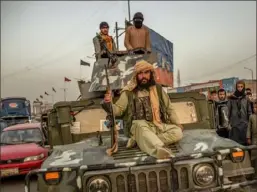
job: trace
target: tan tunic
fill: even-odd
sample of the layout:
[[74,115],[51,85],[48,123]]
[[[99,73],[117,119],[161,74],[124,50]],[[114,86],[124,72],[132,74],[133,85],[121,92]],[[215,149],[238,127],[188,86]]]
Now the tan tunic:
[[[126,109],[128,104],[128,100],[127,96],[125,92],[122,92],[121,96],[120,94],[120,97],[113,106],[113,108],[115,116],[119,116],[123,114],[123,113]],[[172,124],[178,125],[181,123],[179,123],[177,115],[174,109],[171,104],[171,102],[167,93],[162,90],[162,94],[163,100],[165,104],[168,108],[168,111],[167,111],[170,117]],[[149,96],[149,92],[147,91],[137,91],[138,97],[142,97]]]
[[147,27],[143,26],[141,27],[143,28],[138,29],[134,26],[129,26],[126,30],[124,42],[124,44],[127,50],[130,50],[138,48],[144,48],[148,51],[151,51],[151,47],[149,31]]
[[[157,127],[151,122],[144,120],[135,120],[132,122],[132,126],[130,131],[131,137],[127,145],[127,147],[133,146],[133,143],[136,142],[140,149],[150,155],[157,158],[163,158],[160,155],[159,149],[166,146],[174,143],[182,139],[183,135],[181,128],[177,125],[181,124],[178,121],[177,115],[171,104],[171,102],[167,94],[162,90],[162,95],[164,103],[168,108],[168,113],[173,124],[162,124],[161,128]],[[122,114],[126,109],[128,104],[128,100],[127,96],[125,92],[123,92],[120,97],[117,101],[113,106],[114,114],[118,116]],[[149,96],[149,91],[137,91],[138,97],[142,97]]]

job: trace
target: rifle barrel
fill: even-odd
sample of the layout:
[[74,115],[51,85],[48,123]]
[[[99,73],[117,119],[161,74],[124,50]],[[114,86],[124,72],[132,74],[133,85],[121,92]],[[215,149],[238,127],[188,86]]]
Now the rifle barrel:
[[[111,147],[113,147],[115,139],[115,129],[116,123],[115,116],[113,110],[113,103],[111,99],[110,105],[110,109],[111,121],[111,125],[110,130],[111,128],[110,132],[111,130]],[[107,90],[111,95],[112,93],[112,91],[110,86],[108,74],[107,65],[105,65],[106,80],[107,82]]]

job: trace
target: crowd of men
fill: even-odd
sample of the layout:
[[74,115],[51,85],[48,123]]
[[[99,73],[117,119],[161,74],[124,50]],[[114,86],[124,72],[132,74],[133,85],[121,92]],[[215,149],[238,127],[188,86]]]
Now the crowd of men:
[[228,96],[224,89],[220,89],[217,91],[212,91],[210,100],[214,103],[214,107],[215,115],[216,119],[215,120],[217,130],[217,134],[222,137],[228,138],[233,140],[243,145],[257,144],[256,115],[257,105],[257,101],[253,99],[251,89],[249,88],[245,88],[245,81],[239,80],[236,84],[236,89],[234,93]]

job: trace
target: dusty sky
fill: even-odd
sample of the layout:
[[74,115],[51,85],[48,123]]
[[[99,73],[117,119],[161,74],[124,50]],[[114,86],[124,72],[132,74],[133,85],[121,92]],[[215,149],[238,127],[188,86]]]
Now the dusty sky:
[[[76,99],[79,94],[77,79],[82,78],[90,79],[92,67],[80,67],[80,59],[93,55],[92,39],[98,30],[100,21],[107,21],[111,28],[109,33],[113,34],[114,25],[116,20],[122,28],[127,17],[127,2],[123,1],[83,2],[61,1],[52,2],[48,1],[17,1],[5,2],[1,1],[1,84],[2,96],[24,96],[32,100],[47,92],[51,93],[52,86],[56,89],[55,100],[63,100],[64,77],[69,77],[73,81],[67,84],[67,96],[68,100]],[[250,72],[243,67],[248,67],[254,69],[254,75],[256,79],[256,56],[244,62],[236,63],[239,61],[256,54],[256,1],[229,1],[225,2],[213,1],[180,1],[168,1],[162,2],[158,1],[131,1],[131,15],[138,11],[144,12],[145,24],[159,33],[174,43],[174,65],[175,79],[178,68],[181,73],[181,80],[183,85],[193,82],[205,81],[211,79],[219,79],[225,77],[231,77],[250,78]],[[123,50],[123,35],[120,39],[120,46]],[[92,63],[95,60],[87,58]],[[46,100],[51,101],[49,96]]]

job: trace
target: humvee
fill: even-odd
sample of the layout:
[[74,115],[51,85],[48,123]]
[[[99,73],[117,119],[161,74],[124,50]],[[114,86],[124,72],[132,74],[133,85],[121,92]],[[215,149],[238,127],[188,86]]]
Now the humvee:
[[[41,169],[29,172],[25,179],[25,191],[30,192],[30,177],[37,174],[39,192],[136,192],[143,192],[196,191],[222,191],[243,188],[255,184],[257,180],[251,179],[254,169],[251,165],[250,152],[257,146],[243,146],[233,141],[218,136],[214,127],[214,114],[210,113],[211,109],[205,96],[197,92],[175,93],[168,94],[176,111],[180,122],[184,127],[184,136],[178,143],[169,146],[175,155],[173,159],[156,159],[148,155],[136,147],[131,149],[126,148],[128,138],[124,135],[125,125],[121,117],[117,118],[120,124],[118,143],[119,147],[118,152],[109,157],[106,153],[106,149],[111,147],[110,129],[106,128],[106,114],[101,105],[105,87],[105,79],[102,64],[107,63],[107,59],[101,59],[95,63],[89,88],[90,94],[79,101],[63,102],[56,103],[53,108],[47,115],[48,142],[51,147],[51,154],[42,165]],[[154,65],[156,61],[154,54],[146,55],[121,56],[118,61],[119,70],[112,70],[111,89],[120,88],[131,76],[131,69],[137,60],[146,59]]]

